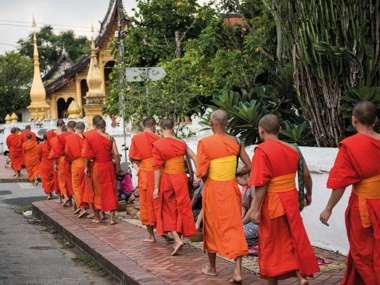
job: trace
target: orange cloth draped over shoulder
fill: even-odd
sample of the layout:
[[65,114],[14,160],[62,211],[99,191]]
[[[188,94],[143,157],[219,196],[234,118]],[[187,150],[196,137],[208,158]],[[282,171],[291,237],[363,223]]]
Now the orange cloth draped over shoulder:
[[81,141],[82,145],[81,152],[81,156],[83,159],[88,161],[87,166],[88,164],[88,175],[85,175],[84,187],[83,198],[82,196],[83,203],[85,203],[93,205],[94,203],[94,197],[93,180],[93,176],[92,174],[94,154],[88,142],[88,138],[92,136],[97,131],[95,130],[91,130],[89,131],[84,133],[84,135],[85,139]]
[[17,172],[21,170],[23,166],[23,151],[21,138],[19,134],[10,134],[7,138],[6,142],[8,147],[9,153],[9,158],[11,161],[11,166],[13,170]]
[[350,185],[354,188],[350,198],[346,212],[346,226],[350,248],[349,254],[347,258],[347,267],[345,276],[341,284],[346,285],[367,284],[380,285],[380,141],[364,134],[357,134],[343,140],[340,144],[338,155],[329,176],[327,187],[331,189],[343,189]]
[[82,157],[82,147],[84,138],[77,134],[73,133],[65,137],[65,157],[71,167],[71,171],[72,187],[76,205],[78,207],[84,206],[83,199],[85,184],[85,161]]
[[155,169],[161,169],[160,187],[159,185],[160,197],[155,206],[156,212],[157,223],[156,227],[158,236],[167,232],[174,231],[181,233],[186,237],[194,235],[196,231],[189,193],[188,186],[188,178],[185,172],[184,159],[187,149],[185,142],[170,137],[160,139],[154,143],[152,152],[155,162]]
[[111,139],[101,134],[97,131],[95,131],[85,137],[86,138],[94,156],[94,163],[92,171],[92,179],[94,191],[94,205],[96,209],[104,212],[116,210],[118,202],[116,187],[116,177],[115,168],[112,160],[113,156],[113,143]]
[[37,142],[37,138],[35,133],[30,130],[25,130],[20,134],[22,143],[26,142],[27,140],[27,135],[31,134],[32,136],[32,140]]
[[152,153],[153,145],[154,142],[161,138],[152,132],[145,131],[132,137],[132,139],[129,154],[130,159],[134,161],[139,161],[138,180],[138,185],[140,201],[140,219],[142,224],[146,225],[155,226],[156,221],[155,217],[153,201],[154,179],[154,169],[155,165]]
[[273,277],[280,278],[283,276],[292,275],[299,271],[302,276],[306,277],[311,276],[320,270],[304,226],[298,205],[298,194],[295,185],[295,178],[298,166],[299,154],[296,150],[282,142],[273,140],[269,140],[256,147],[253,158],[250,179],[250,186],[259,187],[267,186],[267,192],[264,199],[261,212],[261,222],[259,228],[259,259],[260,275],[264,277]]
[[29,181],[32,182],[39,176],[39,166],[41,158],[41,150],[37,142],[33,140],[28,140],[23,143],[23,152],[24,162],[27,172]]
[[227,135],[213,135],[203,138],[198,142],[197,153],[197,177],[201,178],[208,176],[204,186],[202,207],[204,223],[204,249],[211,253],[217,253],[222,256],[227,258],[234,259],[248,254],[248,246],[243,232],[242,211],[242,197],[236,181],[236,169],[237,157],[240,151],[240,147],[235,139]]
[[40,164],[39,167],[39,172],[42,183],[43,191],[47,194],[53,193],[55,189],[54,170],[54,164],[53,160],[49,159],[49,155],[51,150],[48,140],[46,140],[40,144],[41,158]]

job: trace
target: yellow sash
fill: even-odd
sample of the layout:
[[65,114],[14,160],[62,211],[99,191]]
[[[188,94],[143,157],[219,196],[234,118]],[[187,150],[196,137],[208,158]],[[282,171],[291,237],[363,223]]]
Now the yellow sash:
[[226,156],[228,157],[224,157],[217,159],[211,160],[209,168],[209,172],[208,175],[210,179],[217,181],[227,181],[234,180],[236,177],[237,161],[237,157],[235,156]]
[[371,227],[372,224],[370,220],[367,203],[367,199],[380,199],[380,175],[379,175],[365,179],[358,183],[354,185],[353,189],[353,193],[354,193],[358,196],[359,210],[362,226],[365,228]]
[[272,219],[285,215],[285,211],[281,201],[277,194],[278,193],[291,191],[296,188],[295,179],[296,173],[285,175],[272,178],[268,185],[267,190],[268,216]]
[[139,167],[140,170],[149,171],[154,171],[155,160],[152,156],[151,158],[148,158],[141,161]]
[[184,173],[185,171],[185,166],[184,157],[182,156],[177,156],[166,161],[164,167],[163,172],[167,174],[177,174]]

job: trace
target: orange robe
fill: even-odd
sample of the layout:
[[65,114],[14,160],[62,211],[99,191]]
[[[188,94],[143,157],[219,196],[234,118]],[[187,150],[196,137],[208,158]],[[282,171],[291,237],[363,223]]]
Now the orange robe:
[[39,166],[41,158],[41,150],[37,142],[33,140],[27,140],[27,141],[23,143],[23,152],[24,162],[27,172],[28,176],[28,180],[32,182],[39,176]]
[[32,135],[32,140],[37,142],[37,138],[35,133],[30,130],[25,130],[20,134],[22,143],[26,142],[27,140],[27,135],[30,134]]
[[298,195],[295,184],[295,177],[298,167],[299,155],[297,151],[284,143],[277,141],[271,140],[263,143],[257,146],[254,154],[250,179],[251,186],[260,187],[267,185],[267,191],[263,203],[261,213],[261,222],[259,228],[259,257],[260,275],[263,277],[275,277],[280,278],[283,276],[295,274],[295,271],[299,271],[302,276],[306,277],[310,276],[319,271],[319,267],[303,224],[298,205]]
[[[203,203],[202,207],[203,211],[204,231],[204,248],[210,253],[216,253],[227,258],[234,259],[248,254],[248,246],[243,232],[242,211],[242,201],[241,194],[236,181],[236,166],[233,170],[233,177],[224,179],[216,177],[214,178],[208,177],[205,183],[203,193]],[[197,159],[197,176],[201,178],[208,175],[211,163],[216,160],[234,156],[236,161],[240,147],[234,138],[226,135],[213,135],[202,139],[198,142]]]
[[21,138],[19,134],[10,134],[7,138],[6,142],[8,147],[9,153],[9,158],[11,161],[11,166],[13,170],[17,172],[21,170],[23,166],[23,154],[22,143]]
[[81,157],[82,143],[83,138],[77,134],[73,134],[68,135],[65,139],[65,157],[68,163],[70,164],[71,168],[72,187],[76,205],[79,207],[83,206],[86,203],[83,203],[83,197],[85,185],[85,160]]
[[82,196],[83,203],[90,204],[94,204],[94,199],[93,178],[93,174],[92,174],[94,154],[88,142],[87,138],[92,136],[96,131],[97,130],[90,130],[90,131],[83,133],[85,138],[82,142],[81,152],[81,156],[83,159],[88,161],[88,175],[85,175],[84,187],[83,198]]
[[58,135],[51,139],[50,143],[51,147],[51,152],[50,159],[56,159],[58,164],[57,177],[57,182],[59,189],[61,196],[71,197],[73,193],[72,190],[71,176],[71,172],[69,163],[66,159],[64,149],[65,151],[65,138],[71,133],[67,132]]
[[196,231],[191,205],[188,188],[188,180],[184,166],[184,157],[187,147],[184,142],[171,137],[160,139],[154,143],[152,153],[155,160],[155,165],[156,169],[162,168],[160,183],[160,199],[156,214],[157,222],[156,226],[158,235],[162,235],[166,232],[175,231],[182,234],[186,237],[194,235]]
[[47,194],[53,193],[55,189],[54,173],[54,169],[53,160],[49,159],[49,155],[51,150],[48,141],[45,141],[39,145],[41,153],[41,159],[39,167],[39,172],[42,183],[43,191]]
[[[357,134],[344,140],[340,144],[339,151],[334,165],[329,176],[327,187],[333,189],[343,189],[350,185],[354,185],[354,189],[350,198],[346,212],[346,225],[350,248],[349,254],[347,260],[347,270],[344,279],[341,284],[348,285],[359,285],[363,284],[380,285],[380,140],[371,137],[363,134]],[[363,198],[361,193],[356,192],[364,181],[370,179],[375,180],[370,186],[368,194],[373,195],[373,199]]]
[[116,210],[118,201],[116,186],[116,177],[115,168],[112,160],[113,156],[113,142],[108,138],[100,134],[96,130],[91,133],[86,135],[86,138],[93,154],[94,158],[94,162],[92,172],[92,179],[94,191],[94,205],[96,209],[104,212]]
[[154,161],[152,153],[153,143],[159,139],[160,137],[150,132],[142,132],[142,133],[135,135],[132,139],[129,155],[130,159],[140,162],[138,173],[138,183],[140,207],[140,219],[142,224],[146,225],[155,226],[155,218],[153,201],[154,179]]

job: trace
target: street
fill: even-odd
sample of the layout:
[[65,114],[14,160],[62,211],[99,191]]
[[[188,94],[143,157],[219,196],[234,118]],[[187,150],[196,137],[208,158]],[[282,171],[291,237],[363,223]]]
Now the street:
[[0,260],[0,285],[35,285],[39,284],[43,285],[54,284],[64,285],[83,284],[114,284],[114,282],[101,270],[91,263],[92,268],[83,263],[90,262],[86,257],[76,253],[68,246],[63,242],[61,242],[43,226],[38,224],[31,224],[21,215],[15,212],[18,209],[23,209],[34,201],[45,199],[41,188],[32,188],[30,184],[26,183],[4,183],[0,185]]

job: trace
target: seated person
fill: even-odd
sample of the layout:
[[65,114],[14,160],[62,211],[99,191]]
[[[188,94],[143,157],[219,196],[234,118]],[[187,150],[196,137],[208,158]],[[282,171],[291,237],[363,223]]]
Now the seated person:
[[258,234],[259,230],[258,225],[251,222],[249,209],[251,205],[252,198],[254,194],[254,189],[248,186],[248,174],[243,176],[238,176],[237,181],[239,185],[242,192],[242,197],[243,217],[244,233],[249,247],[256,246],[258,243]]

